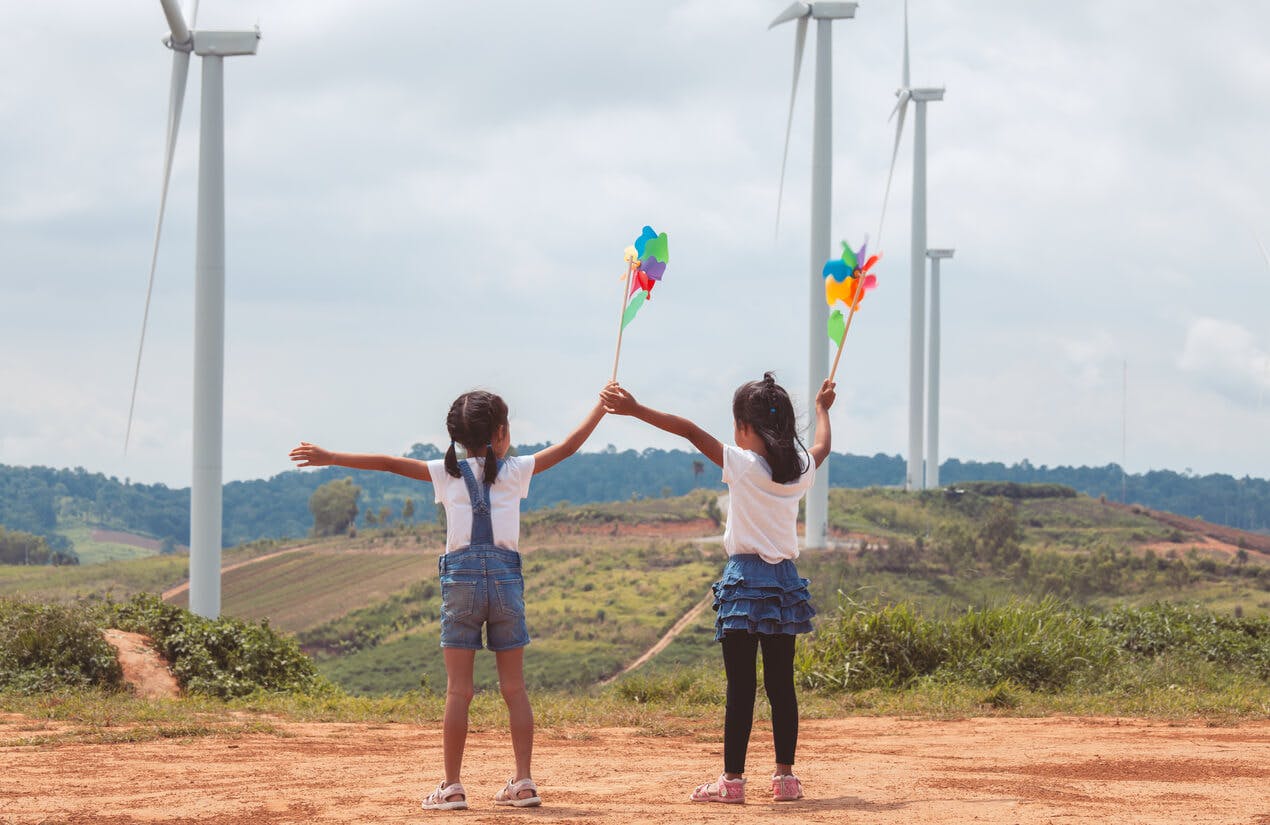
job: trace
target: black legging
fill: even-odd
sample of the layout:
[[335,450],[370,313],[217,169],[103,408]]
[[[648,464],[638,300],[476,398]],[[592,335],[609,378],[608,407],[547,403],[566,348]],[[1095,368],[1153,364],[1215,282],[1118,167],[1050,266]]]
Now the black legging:
[[727,631],[721,643],[727,680],[724,742],[725,772],[744,774],[747,749],[752,727],[753,713],[757,686],[756,657],[758,647],[762,648],[765,690],[770,703],[776,763],[793,765],[798,731],[798,709],[793,677],[795,636],[791,634],[754,634],[744,631]]

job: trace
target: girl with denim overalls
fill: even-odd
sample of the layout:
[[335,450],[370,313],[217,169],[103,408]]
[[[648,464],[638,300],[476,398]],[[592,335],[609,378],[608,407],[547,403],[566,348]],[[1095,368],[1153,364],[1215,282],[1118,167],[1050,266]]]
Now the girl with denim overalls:
[[[519,503],[528,493],[530,478],[578,451],[605,413],[598,404],[566,439],[529,456],[506,456],[511,444],[506,403],[498,396],[482,390],[462,394],[451,406],[446,423],[451,442],[444,459],[427,462],[388,455],[335,453],[304,441],[289,454],[301,467],[333,465],[391,472],[434,484],[437,502],[445,507],[447,526],[446,552],[439,559],[442,599],[441,640],[447,676],[447,692],[443,728],[444,779],[421,803],[425,810],[455,810],[469,807],[460,776],[467,731],[468,711],[473,695],[474,653],[482,647],[482,627],[488,648],[495,653],[500,690],[509,710],[511,736],[516,765],[515,774],[494,797],[495,804],[528,807],[542,804],[530,771],[535,723],[523,679],[523,649],[530,641],[526,625],[520,555],[517,550],[519,533]],[[461,461],[457,457],[455,443],[463,447],[469,457]]]
[[775,762],[772,784],[772,801],[792,801],[803,797],[802,782],[792,773],[798,729],[798,709],[792,674],[796,634],[810,631],[813,615],[806,579],[799,576],[794,560],[799,556],[796,528],[798,504],[831,447],[829,409],[835,398],[835,385],[826,379],[816,398],[816,438],[809,455],[797,433],[796,418],[788,395],[767,372],[761,381],[748,382],[736,390],[733,400],[736,446],[724,445],[691,421],[640,405],[626,390],[611,384],[600,394],[606,412],[633,416],[687,440],[723,470],[722,479],[730,487],[724,546],[729,558],[720,580],[713,585],[717,640],[721,643],[727,682],[724,741],[724,771],[715,781],[696,786],[689,799],[699,802],[743,803],[745,799],[745,760],[751,731],[756,690],[757,652],[762,649],[765,688],[771,707]]

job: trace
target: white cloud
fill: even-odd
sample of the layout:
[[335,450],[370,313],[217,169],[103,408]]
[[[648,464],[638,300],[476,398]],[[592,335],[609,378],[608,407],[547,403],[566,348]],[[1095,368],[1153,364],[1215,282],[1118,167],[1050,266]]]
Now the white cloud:
[[1213,318],[1200,318],[1191,323],[1178,363],[1179,368],[1195,377],[1199,383],[1233,403],[1249,407],[1258,405],[1270,383],[1270,355],[1259,342],[1257,336],[1237,323]]
[[[793,30],[765,30],[784,2],[513,3],[471,4],[219,1],[202,5],[202,24],[217,28],[262,25],[260,54],[226,61],[228,240],[225,470],[229,479],[285,470],[285,450],[301,436],[357,449],[402,450],[415,440],[441,440],[443,411],[455,394],[482,384],[508,397],[518,439],[558,439],[573,425],[611,369],[620,250],[645,221],[669,231],[674,255],[666,280],[625,341],[621,378],[646,399],[729,434],[728,400],[735,385],[773,368],[797,397],[806,397],[812,37],[795,114],[780,239],[770,240],[788,99]],[[1055,4],[911,0],[913,81],[949,88],[929,110],[929,242],[959,250],[944,268],[942,453],[966,459],[1101,464],[1122,456],[1121,421],[1127,407],[1129,465],[1264,474],[1270,451],[1258,398],[1266,387],[1265,320],[1270,278],[1247,228],[1270,237],[1269,173],[1262,146],[1270,111],[1248,102],[1270,99],[1269,7],[1240,2],[1203,9],[1141,0]],[[193,64],[142,377],[133,450],[120,455],[157,198],[170,57],[157,4],[16,4],[6,19],[9,46],[0,56],[0,105],[0,441],[0,461],[85,467],[148,481],[188,484],[193,235],[200,70]],[[888,211],[880,287],[855,323],[844,356],[835,448],[870,454],[906,450],[911,117]],[[875,233],[894,127],[887,120],[900,70],[901,3],[867,3],[835,30],[834,237]],[[604,422],[593,444],[680,446],[672,438],[628,422]]]

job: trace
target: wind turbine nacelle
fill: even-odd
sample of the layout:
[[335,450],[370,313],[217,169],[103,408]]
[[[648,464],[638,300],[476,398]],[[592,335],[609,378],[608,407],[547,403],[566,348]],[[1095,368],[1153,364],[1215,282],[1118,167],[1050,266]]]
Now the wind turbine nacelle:
[[229,56],[256,55],[261,34],[258,28],[252,31],[192,31],[193,49],[194,53],[200,56]]
[[849,19],[854,18],[858,3],[854,2],[840,2],[827,0],[823,2],[811,2],[811,17],[815,19]]
[[944,100],[945,88],[919,88],[911,90],[911,99],[915,102],[923,102],[940,101]]

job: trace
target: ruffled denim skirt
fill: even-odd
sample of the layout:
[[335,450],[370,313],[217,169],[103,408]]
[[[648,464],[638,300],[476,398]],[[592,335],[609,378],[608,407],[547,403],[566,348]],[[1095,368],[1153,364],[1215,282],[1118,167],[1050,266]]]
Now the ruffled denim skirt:
[[784,560],[777,564],[768,563],[755,553],[730,556],[720,579],[712,585],[714,596],[713,606],[716,612],[716,642],[728,631],[736,630],[768,635],[805,633],[812,631],[811,619],[815,614],[807,587],[810,581],[800,577],[793,560]]

